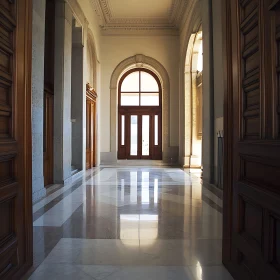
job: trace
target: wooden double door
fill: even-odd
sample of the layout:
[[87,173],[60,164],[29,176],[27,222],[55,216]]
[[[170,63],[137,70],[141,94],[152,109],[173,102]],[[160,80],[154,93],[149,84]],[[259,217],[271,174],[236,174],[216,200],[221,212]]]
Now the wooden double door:
[[28,0],[13,1],[9,0],[0,0],[0,37],[0,279],[19,279],[25,273],[32,263],[32,183],[31,179],[32,171],[32,148],[31,125],[31,62],[32,38],[31,34],[32,26],[32,1]]
[[96,105],[97,99],[97,95],[95,91],[88,85],[87,86],[86,108],[86,169],[89,169],[95,166],[96,166],[96,143],[97,123]]
[[224,215],[223,261],[236,280],[261,280],[266,279],[273,280],[280,279],[280,0],[226,0],[224,13],[225,17],[224,31],[225,47],[224,59],[227,63],[227,75],[225,97],[225,152]]
[[162,155],[161,132],[162,128],[161,123],[161,114],[158,112],[153,112],[153,110],[139,110],[139,106],[137,109],[124,109],[120,111],[118,121],[118,159],[151,159],[158,160],[162,159]]

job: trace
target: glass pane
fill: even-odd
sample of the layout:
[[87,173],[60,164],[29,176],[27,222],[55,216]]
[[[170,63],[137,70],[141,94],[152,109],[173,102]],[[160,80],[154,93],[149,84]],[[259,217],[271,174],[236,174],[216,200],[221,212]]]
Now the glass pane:
[[159,93],[141,93],[141,106],[159,106]]
[[139,93],[121,93],[121,106],[139,106]]
[[202,40],[199,48],[198,60],[197,65],[197,71],[200,72],[203,70],[203,47]]
[[155,130],[155,135],[154,140],[155,138],[155,145],[158,145],[158,133],[159,135],[158,130],[158,115],[155,115],[155,126],[154,124]]
[[123,114],[121,117],[121,145],[125,145],[125,117]]
[[148,115],[143,115],[142,118],[142,155],[144,156],[148,156],[149,154],[149,139],[150,121],[150,116]]
[[138,116],[136,115],[132,115],[131,118],[131,129],[130,146],[130,155],[133,156],[137,156],[138,142]]
[[139,71],[135,72],[134,72],[128,75],[124,80],[121,87],[121,91],[126,91],[128,92],[135,91],[139,92]]
[[144,72],[141,72],[141,91],[153,92],[157,92],[159,91],[159,87],[157,82],[153,76],[148,73]]

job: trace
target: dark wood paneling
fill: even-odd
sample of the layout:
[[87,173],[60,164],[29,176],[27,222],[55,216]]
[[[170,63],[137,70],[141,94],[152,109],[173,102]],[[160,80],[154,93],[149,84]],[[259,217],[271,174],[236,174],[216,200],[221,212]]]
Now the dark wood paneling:
[[25,273],[32,263],[32,190],[31,179],[32,169],[31,160],[32,156],[31,125],[31,52],[32,2],[29,0],[13,1],[7,0],[0,0],[0,226],[0,279],[18,279]]
[[280,191],[279,187],[280,173],[279,111],[279,77],[278,73],[279,57],[278,42],[279,12],[279,1],[269,0],[227,0],[224,4],[225,15],[224,20],[224,48],[225,70],[227,74],[225,84],[225,139],[224,216],[223,261],[235,278],[240,279],[280,279],[279,260],[279,244],[277,243],[280,238],[279,226],[280,208]]

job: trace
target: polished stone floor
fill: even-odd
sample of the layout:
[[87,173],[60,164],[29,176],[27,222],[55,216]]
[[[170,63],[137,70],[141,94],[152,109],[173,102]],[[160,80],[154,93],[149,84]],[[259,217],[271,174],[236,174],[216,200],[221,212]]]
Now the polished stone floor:
[[200,182],[200,172],[196,170],[189,171],[163,166],[130,166],[119,166],[96,168],[87,172],[84,177],[72,184],[67,186],[55,185],[48,189],[47,197],[36,203],[33,207],[34,235],[34,266],[25,279],[48,279],[136,280],[140,279],[155,280],[232,280],[232,278],[223,266],[221,257],[222,251],[222,193],[211,186],[202,186]]

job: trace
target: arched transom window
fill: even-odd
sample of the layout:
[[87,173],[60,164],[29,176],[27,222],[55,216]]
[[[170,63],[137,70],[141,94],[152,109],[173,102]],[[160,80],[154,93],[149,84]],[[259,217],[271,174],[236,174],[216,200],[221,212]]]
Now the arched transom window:
[[158,79],[155,74],[148,70],[130,70],[127,74],[123,76],[120,82],[119,95],[119,106],[160,106],[161,100],[160,94],[161,92],[161,88],[160,83]]

